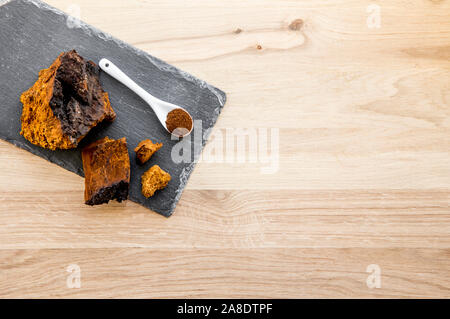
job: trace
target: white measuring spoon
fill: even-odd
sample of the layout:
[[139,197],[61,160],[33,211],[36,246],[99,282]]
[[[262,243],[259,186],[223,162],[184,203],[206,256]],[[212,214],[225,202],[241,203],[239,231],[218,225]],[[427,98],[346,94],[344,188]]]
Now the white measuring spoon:
[[[159,120],[162,125],[168,132],[172,134],[167,128],[166,123],[167,116],[169,112],[175,109],[182,109],[189,115],[191,119],[191,123],[193,123],[192,118],[188,111],[181,107],[168,102],[163,101],[153,96],[146,91],[136,83],[123,72],[115,65],[110,61],[104,58],[99,61],[100,68],[114,78],[126,86],[140,97],[152,108]],[[183,137],[188,135],[192,132],[193,124],[190,131],[186,133],[187,129],[185,129],[182,136],[174,135],[178,137]]]

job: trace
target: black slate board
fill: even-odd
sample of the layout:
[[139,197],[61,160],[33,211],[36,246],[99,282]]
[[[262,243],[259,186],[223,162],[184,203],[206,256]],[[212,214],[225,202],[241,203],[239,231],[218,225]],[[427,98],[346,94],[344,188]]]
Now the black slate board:
[[[105,136],[116,139],[123,137],[127,138],[131,164],[131,182],[129,199],[165,216],[172,214],[209,134],[226,100],[225,93],[210,85],[154,57],[79,21],[68,20],[68,16],[56,9],[42,2],[34,0],[14,0],[9,2],[0,0],[0,138],[29,151],[83,177],[80,149],[89,143]],[[145,89],[155,96],[172,103],[185,107],[192,115],[195,121],[194,132],[182,141],[172,140],[170,135],[162,128],[152,110],[132,92],[104,72],[100,76],[101,83],[110,96],[111,104],[117,115],[115,123],[95,127],[75,150],[50,151],[31,144],[20,135],[22,105],[19,100],[21,93],[29,88],[37,79],[38,71],[49,66],[59,53],[75,48],[80,55],[97,63],[103,57],[108,58]],[[150,167],[156,164],[171,174],[172,179],[166,189],[157,192],[153,197],[146,199],[141,193],[140,177]],[[144,166],[136,165],[134,148],[142,140],[147,138],[165,144]],[[172,148],[178,143],[186,143],[191,149],[191,161],[175,163],[171,156]],[[80,202],[83,202],[83,194],[80,194]]]

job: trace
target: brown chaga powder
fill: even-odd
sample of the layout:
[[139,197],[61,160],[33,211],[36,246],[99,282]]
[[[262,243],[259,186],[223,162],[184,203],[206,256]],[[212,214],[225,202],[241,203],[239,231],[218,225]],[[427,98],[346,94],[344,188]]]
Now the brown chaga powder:
[[190,116],[187,112],[182,109],[175,109],[168,113],[166,120],[166,124],[168,131],[176,135],[181,136],[186,134],[191,131],[193,125],[192,120]]

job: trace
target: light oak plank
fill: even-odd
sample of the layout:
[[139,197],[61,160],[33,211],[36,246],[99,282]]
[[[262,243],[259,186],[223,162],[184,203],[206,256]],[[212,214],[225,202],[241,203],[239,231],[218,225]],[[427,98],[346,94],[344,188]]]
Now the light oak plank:
[[[326,298],[421,297],[450,297],[450,280],[447,275],[450,264],[450,251],[446,249],[237,249],[199,249],[179,250],[119,249],[56,249],[52,250],[0,250],[0,298],[32,297],[65,298],[123,298],[127,297],[140,298],[297,298],[322,297]],[[377,264],[381,270],[381,287],[369,289],[366,282],[370,273],[366,273],[367,265]],[[80,266],[81,288],[67,289],[68,266],[74,264]]]
[[[450,188],[450,146],[448,137],[450,130],[423,129],[419,130],[394,130],[390,132],[380,129],[363,130],[347,129],[296,129],[286,130],[279,130],[278,151],[270,150],[270,144],[277,140],[257,135],[257,143],[268,141],[269,147],[262,157],[254,151],[249,150],[247,143],[243,153],[237,153],[234,148],[228,150],[226,144],[226,129],[221,134],[221,139],[216,132],[207,146],[188,183],[187,189],[338,189],[417,189]],[[9,191],[40,191],[44,180],[49,191],[69,187],[83,188],[83,183],[60,168],[23,150],[16,148],[0,140],[0,168],[4,177],[0,184],[0,190]],[[251,162],[251,155],[255,155],[256,163]],[[224,156],[216,156],[219,148]],[[15,178],[20,173],[21,178]]]
[[340,190],[306,191],[206,191],[190,190],[186,191],[173,217],[167,219],[131,202],[121,204],[113,203],[106,206],[90,207],[82,204],[82,192],[62,191],[53,192],[7,193],[1,202],[0,227],[0,249],[57,248],[146,247],[156,249],[194,248],[313,247],[405,247],[446,248],[450,246],[450,193],[446,190],[360,190],[344,191]]
[[[225,3],[218,1],[195,1],[189,4],[184,1],[110,1],[106,7],[98,1],[48,1],[65,11],[75,4],[81,6],[81,18],[112,34],[219,86],[228,93],[228,103],[218,123],[219,127],[289,127],[389,127],[450,127],[448,106],[450,75],[450,22],[446,14],[450,9],[448,2],[423,1],[406,9],[404,2],[382,4],[382,28],[372,30],[366,26],[367,3],[359,1],[307,2],[277,1],[233,1]],[[303,22],[293,31],[289,26],[298,19]],[[208,10],[208,15],[201,14],[202,10]],[[112,18],[103,19],[103,14]],[[129,18],[121,18],[125,13]]]

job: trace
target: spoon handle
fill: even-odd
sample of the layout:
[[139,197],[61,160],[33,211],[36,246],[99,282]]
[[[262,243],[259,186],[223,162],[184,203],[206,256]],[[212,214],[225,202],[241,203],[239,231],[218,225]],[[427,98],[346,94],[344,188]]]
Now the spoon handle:
[[131,90],[134,92],[150,105],[153,108],[152,104],[156,102],[156,98],[155,98],[147,92],[130,78],[115,65],[107,59],[104,58],[100,60],[99,65],[101,69],[129,88]]

